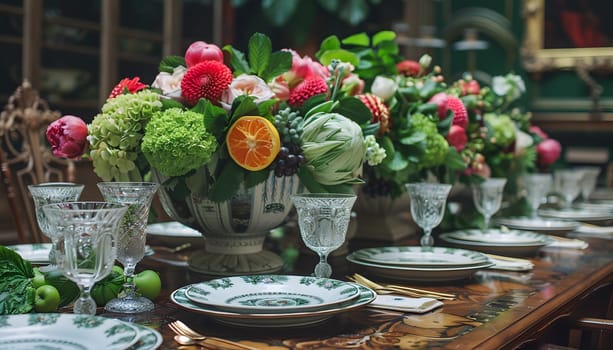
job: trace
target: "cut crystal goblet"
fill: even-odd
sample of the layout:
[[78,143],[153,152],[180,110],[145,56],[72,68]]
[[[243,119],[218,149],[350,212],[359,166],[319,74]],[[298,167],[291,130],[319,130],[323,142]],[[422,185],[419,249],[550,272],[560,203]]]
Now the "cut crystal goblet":
[[408,183],[406,187],[410,200],[410,209],[412,217],[415,223],[425,231],[420,240],[421,246],[434,246],[434,240],[431,234],[433,228],[439,225],[444,215],[447,198],[450,190],[452,186],[448,184],[428,183]]
[[503,191],[507,181],[507,178],[489,178],[480,183],[472,185],[473,201],[477,209],[484,217],[484,221],[482,231],[486,233],[489,228],[490,220],[493,215],[500,209],[503,196]]

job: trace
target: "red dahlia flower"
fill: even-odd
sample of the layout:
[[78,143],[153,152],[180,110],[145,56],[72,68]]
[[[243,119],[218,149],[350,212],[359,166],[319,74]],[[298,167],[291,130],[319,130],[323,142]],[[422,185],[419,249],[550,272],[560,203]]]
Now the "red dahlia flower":
[[87,126],[83,120],[75,116],[67,115],[51,123],[46,130],[46,137],[52,147],[53,154],[58,157],[74,159],[81,157],[85,151],[87,144],[87,140],[88,130]]
[[452,124],[457,125],[465,129],[468,125],[468,114],[466,108],[460,99],[454,96],[448,96],[447,103],[447,107],[453,111],[454,115]]
[[304,79],[304,80],[300,83],[290,92],[290,96],[288,102],[289,106],[301,106],[308,99],[313,96],[329,92],[328,91],[328,87],[325,79],[315,75],[312,75]]
[[390,114],[389,108],[380,97],[372,94],[365,94],[356,96],[368,107],[372,114],[372,123],[376,123],[379,122],[379,129],[378,134],[381,135],[389,132],[391,127],[392,122]]
[[108,98],[106,99],[111,99],[119,95],[127,92],[131,93],[135,93],[148,87],[149,86],[141,82],[139,77],[135,77],[131,79],[127,78],[122,79],[112,90]]
[[225,65],[217,61],[208,60],[197,64],[188,69],[181,82],[181,92],[185,102],[190,105],[195,105],[200,98],[205,98],[217,105],[224,90],[229,86],[233,79],[232,71]]

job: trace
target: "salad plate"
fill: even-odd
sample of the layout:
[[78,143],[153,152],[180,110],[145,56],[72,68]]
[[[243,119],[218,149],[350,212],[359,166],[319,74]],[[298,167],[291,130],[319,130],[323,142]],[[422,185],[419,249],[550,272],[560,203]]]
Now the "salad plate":
[[511,229],[532,231],[544,233],[559,234],[570,232],[575,230],[581,226],[581,223],[573,220],[564,220],[548,218],[542,218],[538,217],[534,218],[526,217],[509,217],[507,218],[501,218],[496,220],[497,223]]
[[425,267],[448,267],[467,266],[481,264],[488,261],[487,257],[481,253],[467,250],[444,247],[404,246],[389,246],[387,247],[364,248],[353,252],[353,258],[364,261],[379,264],[406,266]]
[[[440,234],[439,238],[447,244],[453,247],[479,251],[481,252],[506,256],[534,256],[543,247],[553,242],[553,239],[548,236],[529,231],[513,230],[506,232],[507,236],[503,239],[496,241],[488,237],[482,240],[478,239],[482,234],[480,230],[465,230]],[[513,241],[512,237],[517,237],[517,241]],[[473,239],[464,239],[466,236]]]
[[38,314],[30,314],[8,315],[0,316],[0,348],[5,349],[23,350],[28,349],[50,349],[59,350],[92,349],[122,350],[128,348],[139,341],[140,333],[138,329],[129,323],[115,319],[92,315],[50,313]]
[[538,212],[541,216],[580,221],[583,222],[599,222],[611,220],[613,219],[613,211],[600,209],[599,210],[593,209],[569,208],[571,209],[540,209]]
[[576,203],[572,206],[579,209],[596,210],[604,210],[613,211],[613,200],[591,200],[593,201],[585,202],[580,202]]
[[313,311],[307,311],[276,313],[238,312],[223,311],[216,308],[192,302],[185,294],[190,285],[175,290],[171,295],[171,301],[180,307],[189,311],[205,315],[210,317],[219,323],[236,326],[258,328],[298,327],[315,325],[323,322],[338,314],[358,309],[364,307],[376,299],[376,293],[371,289],[357,284],[353,284],[359,291],[358,297],[329,307]]
[[193,284],[186,289],[185,294],[190,301],[203,305],[226,311],[241,312],[275,313],[318,310],[359,297],[360,292],[355,284],[333,279],[308,276],[280,275],[250,275],[219,278],[210,281]]
[[384,264],[380,264],[364,261],[356,257],[353,252],[345,258],[350,262],[358,266],[371,275],[384,278],[402,281],[433,282],[437,282],[459,280],[465,279],[471,277],[477,270],[490,267],[495,264],[488,260],[481,263],[466,266],[426,267],[403,266]]
[[7,248],[11,249],[18,253],[23,259],[29,261],[33,263],[49,263],[49,254],[51,250],[52,244],[50,243],[35,243],[31,244],[22,244],[7,246]]

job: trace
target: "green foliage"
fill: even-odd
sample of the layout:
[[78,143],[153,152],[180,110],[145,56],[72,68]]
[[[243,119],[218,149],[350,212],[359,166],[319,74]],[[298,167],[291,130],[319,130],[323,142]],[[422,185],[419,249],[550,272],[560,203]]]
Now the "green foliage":
[[12,250],[0,245],[0,315],[27,313],[31,311],[33,307],[35,298],[35,290],[32,286],[31,280],[34,276],[33,270],[31,264]]
[[254,33],[249,40],[248,48],[249,52],[246,58],[245,54],[229,45],[224,46],[222,49],[230,54],[230,61],[235,76],[242,74],[253,74],[258,76],[268,83],[275,77],[291,68],[292,64],[292,56],[290,52],[286,51],[282,51],[272,52],[272,44],[270,40],[266,35],[259,33]]

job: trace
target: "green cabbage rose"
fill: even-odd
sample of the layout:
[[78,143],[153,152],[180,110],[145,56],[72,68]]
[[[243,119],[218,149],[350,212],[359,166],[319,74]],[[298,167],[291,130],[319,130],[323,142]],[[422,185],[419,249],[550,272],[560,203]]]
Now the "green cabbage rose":
[[358,124],[344,116],[336,113],[319,112],[309,117],[304,123],[301,148],[307,161],[306,165],[311,171],[315,180],[323,185],[354,184],[363,182],[360,178],[366,150],[366,146],[361,128]]

